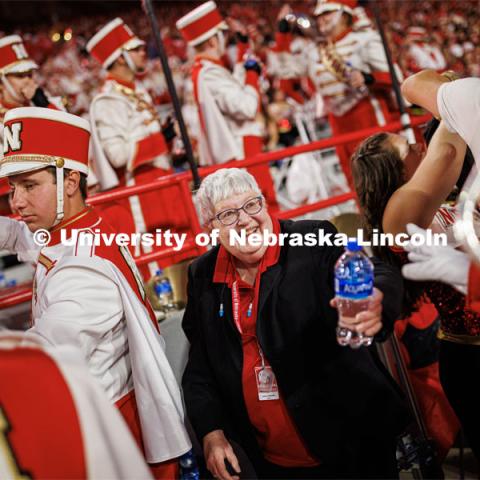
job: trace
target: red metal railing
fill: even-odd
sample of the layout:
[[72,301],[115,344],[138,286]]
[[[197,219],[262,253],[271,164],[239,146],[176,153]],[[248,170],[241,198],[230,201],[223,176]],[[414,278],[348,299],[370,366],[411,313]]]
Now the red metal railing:
[[[382,131],[398,131],[403,128],[400,122],[393,122],[382,127],[376,127],[337,136],[310,143],[310,144],[291,147],[273,152],[263,153],[241,161],[232,161],[224,164],[200,168],[200,175],[204,177],[220,168],[237,167],[245,168],[271,162],[304,153],[330,148],[356,140],[361,140],[375,133]],[[192,180],[191,172],[182,172],[182,173],[165,176],[151,182],[135,186],[119,188],[108,192],[97,194],[88,198],[88,204],[93,205],[98,205],[163,188],[169,187],[175,184],[179,185],[193,235],[195,236],[202,231],[193,202],[189,185]],[[276,213],[275,216],[280,219],[294,218],[309,213],[334,206],[356,198],[353,192],[350,192],[309,204]],[[4,295],[0,295],[0,309],[10,307],[31,300],[32,294],[30,287],[16,287],[14,291]],[[166,259],[179,253],[170,247],[134,258],[137,265],[143,265],[154,261]],[[193,239],[189,239],[184,243],[183,251],[192,251],[192,256],[203,253],[206,248],[197,246]],[[413,127],[426,123],[431,118],[430,114],[412,118],[411,123]]]

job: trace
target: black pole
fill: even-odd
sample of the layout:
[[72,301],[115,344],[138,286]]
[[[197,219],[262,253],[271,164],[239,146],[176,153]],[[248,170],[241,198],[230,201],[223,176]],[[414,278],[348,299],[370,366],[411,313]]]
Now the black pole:
[[157,51],[158,51],[170,95],[171,96],[176,117],[180,130],[180,132],[192,174],[195,189],[199,188],[201,181],[198,172],[197,166],[194,160],[192,146],[187,131],[181,110],[181,107],[173,80],[167,57],[161,37],[159,28],[151,0],[141,0],[142,6],[149,20],[153,34]]
[[381,19],[378,3],[378,0],[372,0],[369,4],[372,8],[375,18],[377,28],[381,38],[387,61],[389,70],[392,80],[392,85],[397,103],[401,114],[400,121],[405,132],[406,132],[409,143],[415,143],[415,138],[409,115],[406,109],[403,97],[401,93],[400,85],[397,77],[392,58]]

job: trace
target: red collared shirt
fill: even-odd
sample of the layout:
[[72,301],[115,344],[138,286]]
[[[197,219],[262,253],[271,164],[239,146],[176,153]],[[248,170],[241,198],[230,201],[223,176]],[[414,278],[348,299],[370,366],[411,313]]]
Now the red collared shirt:
[[[311,467],[319,464],[318,460],[310,455],[289,414],[280,392],[280,399],[259,401],[254,368],[262,365],[259,347],[256,336],[256,325],[260,279],[263,272],[278,262],[280,251],[280,245],[268,247],[260,264],[256,280],[253,286],[240,279],[234,267],[233,260],[231,256],[224,247],[220,246],[213,279],[214,283],[225,283],[232,288],[233,282],[237,281],[239,296],[239,311],[240,331],[242,339],[243,360],[242,383],[245,403],[250,420],[256,431],[257,439],[265,457],[270,462],[286,467]],[[278,221],[273,218],[273,234],[280,234],[280,226]],[[248,311],[251,303],[253,308],[249,318]],[[264,366],[269,366],[268,360],[264,358]],[[232,289],[232,305],[234,301]]]

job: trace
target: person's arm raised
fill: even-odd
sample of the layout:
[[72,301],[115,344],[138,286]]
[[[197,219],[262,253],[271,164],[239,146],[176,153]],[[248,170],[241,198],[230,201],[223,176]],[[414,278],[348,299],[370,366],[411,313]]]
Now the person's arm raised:
[[432,113],[436,118],[440,118],[440,115],[437,103],[437,98],[438,90],[442,84],[452,80],[453,79],[446,74],[440,74],[433,70],[423,70],[409,77],[402,83],[401,90],[404,97],[411,103],[422,107]]

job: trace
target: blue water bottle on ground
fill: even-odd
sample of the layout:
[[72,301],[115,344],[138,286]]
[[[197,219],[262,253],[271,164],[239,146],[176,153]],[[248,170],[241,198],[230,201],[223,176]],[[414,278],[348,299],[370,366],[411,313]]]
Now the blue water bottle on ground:
[[186,453],[180,457],[179,461],[180,467],[180,480],[199,480],[200,476],[199,471],[193,450],[191,450]]
[[163,310],[166,311],[174,310],[175,309],[173,289],[169,278],[165,276],[162,269],[158,269],[155,276],[154,281],[154,288],[156,295]]
[[[374,268],[372,263],[359,245],[356,239],[349,239],[346,251],[338,260],[335,266],[335,295],[336,295],[339,314],[344,317],[354,317],[359,313],[368,309],[369,301],[373,293]],[[338,343],[343,346],[349,346],[355,349],[363,345],[367,346],[371,345],[373,338],[364,335],[343,327],[337,326],[336,334]]]

